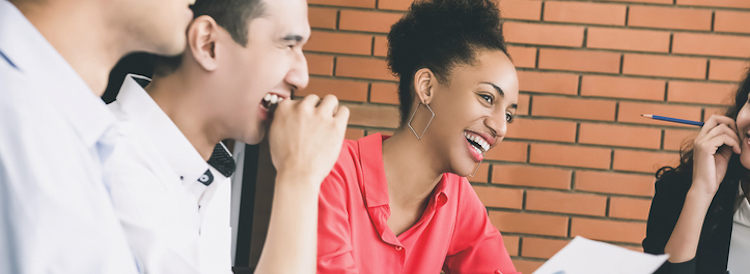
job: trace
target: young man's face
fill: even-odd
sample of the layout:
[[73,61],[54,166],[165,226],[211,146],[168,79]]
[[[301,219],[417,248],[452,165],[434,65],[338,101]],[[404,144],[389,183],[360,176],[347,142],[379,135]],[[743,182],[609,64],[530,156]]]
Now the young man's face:
[[249,26],[248,44],[244,47],[236,43],[228,43],[227,53],[220,57],[217,73],[221,73],[226,89],[220,92],[225,120],[233,138],[254,145],[262,140],[268,124],[272,118],[263,99],[268,93],[283,98],[289,98],[294,90],[306,88],[308,81],[307,64],[301,48],[310,37],[310,28],[307,18],[307,3],[303,0],[264,0],[263,4],[264,14],[248,22]]
[[133,0],[131,1],[118,1],[119,5],[113,5],[116,22],[121,22],[126,33],[122,43],[129,44],[128,48],[163,55],[178,55],[185,49],[186,41],[185,32],[188,25],[193,18],[193,14],[189,7],[195,0]]

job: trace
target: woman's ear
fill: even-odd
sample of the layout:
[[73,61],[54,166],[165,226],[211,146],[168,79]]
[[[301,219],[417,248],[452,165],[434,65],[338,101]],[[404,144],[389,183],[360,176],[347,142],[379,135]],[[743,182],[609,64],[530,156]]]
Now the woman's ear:
[[214,71],[217,67],[217,52],[216,45],[219,27],[212,17],[204,15],[194,19],[188,28],[187,39],[188,47],[194,60],[204,69],[208,71]]
[[431,70],[427,68],[422,68],[417,71],[414,76],[414,89],[416,93],[418,99],[422,104],[429,105],[433,97],[434,93],[434,87],[437,83],[437,78]]

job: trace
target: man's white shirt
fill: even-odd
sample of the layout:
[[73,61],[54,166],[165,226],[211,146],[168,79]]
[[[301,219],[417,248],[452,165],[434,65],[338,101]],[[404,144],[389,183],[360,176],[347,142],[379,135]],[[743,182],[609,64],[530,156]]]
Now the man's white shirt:
[[57,273],[95,274],[110,273],[138,273],[137,265],[111,203],[107,183],[103,178],[102,167],[115,147],[117,136],[114,117],[81,78],[13,4],[0,0],[0,273],[26,274]]
[[[111,193],[114,205],[138,261],[147,273],[231,273],[231,233],[229,224],[230,214],[230,182],[227,178],[235,168],[231,156],[221,144],[216,148],[208,164],[178,128],[135,79],[142,80],[140,76],[128,75],[124,81],[116,100],[108,106],[118,119],[122,135],[105,171],[111,182]],[[215,164],[218,155],[225,156]]]

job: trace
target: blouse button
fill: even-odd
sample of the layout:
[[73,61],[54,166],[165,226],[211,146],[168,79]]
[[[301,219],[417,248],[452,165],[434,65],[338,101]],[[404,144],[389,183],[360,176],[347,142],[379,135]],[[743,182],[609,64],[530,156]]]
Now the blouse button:
[[496,270],[495,273],[498,274],[503,274],[500,270]]
[[396,251],[401,251],[402,249],[402,247],[401,246],[397,246],[395,247]]

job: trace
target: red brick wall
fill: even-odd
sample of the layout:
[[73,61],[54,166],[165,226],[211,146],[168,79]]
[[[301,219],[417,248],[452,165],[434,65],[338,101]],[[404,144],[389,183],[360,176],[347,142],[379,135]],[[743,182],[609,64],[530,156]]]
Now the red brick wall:
[[[613,243],[637,250],[645,233],[645,224],[653,191],[653,173],[659,166],[677,163],[677,152],[682,141],[696,132],[697,128],[647,120],[639,116],[645,112],[703,121],[713,113],[721,112],[741,77],[750,56],[750,0],[563,0],[500,0],[510,52],[518,69],[521,90],[519,117],[509,128],[507,138],[487,156],[474,180],[475,190],[488,208],[490,218],[504,236],[506,246],[519,270],[529,274],[576,235]],[[335,93],[352,111],[347,138],[355,139],[373,132],[389,132],[399,125],[395,78],[387,71],[385,59],[388,28],[401,16],[412,0],[309,0],[312,36],[306,48],[311,76],[309,87],[298,95]]]

